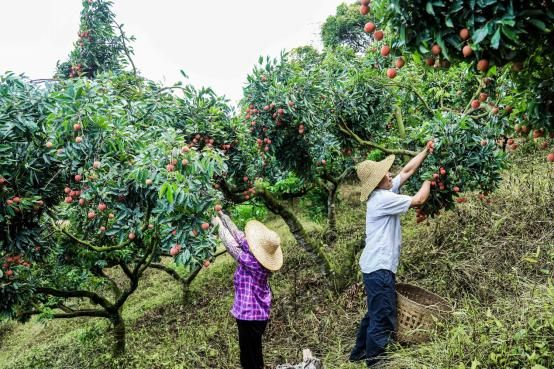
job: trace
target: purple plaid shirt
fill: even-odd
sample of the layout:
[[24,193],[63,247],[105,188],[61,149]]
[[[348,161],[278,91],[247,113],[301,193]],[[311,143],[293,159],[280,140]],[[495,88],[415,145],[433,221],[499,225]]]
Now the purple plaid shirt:
[[268,279],[270,272],[259,263],[250,251],[247,241],[243,238],[240,243],[241,252],[238,257],[238,266],[234,275],[234,284],[235,294],[234,301],[231,313],[236,319],[253,321],[268,320],[270,316],[271,302],[271,292],[269,286]]
[[236,319],[254,321],[259,321],[268,320],[270,316],[271,302],[271,292],[269,286],[268,279],[270,272],[261,265],[252,254],[243,233],[237,229],[228,216],[222,215],[222,222],[218,232],[224,245],[232,256],[237,260],[238,266],[234,275],[234,291],[235,289],[234,301],[231,313]]

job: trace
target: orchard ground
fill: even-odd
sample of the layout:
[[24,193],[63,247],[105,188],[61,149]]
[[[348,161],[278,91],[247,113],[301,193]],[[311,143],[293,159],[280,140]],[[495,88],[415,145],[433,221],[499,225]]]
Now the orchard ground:
[[[455,307],[455,313],[428,344],[391,347],[386,368],[500,368],[521,367],[539,369],[546,366],[535,365],[539,357],[554,368],[554,287],[551,283],[554,269],[554,166],[544,161],[544,152],[524,147],[513,155],[513,164],[505,173],[500,189],[490,196],[492,203],[488,205],[475,194],[467,194],[468,202],[457,206],[456,210],[417,225],[413,211],[403,217],[404,241],[402,261],[397,280],[420,285],[449,299]],[[71,368],[237,368],[239,354],[236,325],[229,312],[232,301],[232,278],[235,265],[228,255],[218,259],[193,282],[190,298],[183,304],[179,285],[166,274],[151,269],[122,312],[128,329],[127,353],[118,360],[111,356],[112,336],[104,333],[111,329],[105,320],[56,320],[42,323],[35,320],[23,325],[8,321],[0,326],[0,369],[50,368],[54,369]],[[302,348],[310,348],[324,363],[326,368],[364,368],[363,364],[347,363],[347,357],[355,338],[358,323],[365,310],[363,289],[358,276],[345,291],[335,291],[312,257],[299,249],[280,218],[268,217],[268,225],[278,230],[284,242],[285,262],[283,270],[273,276],[271,282],[274,295],[273,317],[264,341],[266,363],[270,369],[281,363],[300,361]],[[347,260],[345,244],[363,241],[365,207],[357,201],[358,190],[355,181],[342,186],[337,221],[339,240],[333,251],[335,258]],[[303,218],[309,232],[320,232],[323,226]]]

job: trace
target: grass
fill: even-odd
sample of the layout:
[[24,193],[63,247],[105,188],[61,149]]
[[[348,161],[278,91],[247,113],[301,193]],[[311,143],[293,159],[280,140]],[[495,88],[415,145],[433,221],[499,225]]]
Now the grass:
[[[471,201],[453,211],[421,225],[415,225],[415,215],[411,212],[403,218],[404,247],[398,279],[422,286],[447,298],[456,306],[456,313],[434,334],[431,342],[419,345],[391,347],[385,368],[522,368],[537,369],[554,367],[554,288],[549,283],[554,275],[554,167],[545,163],[542,153],[516,157],[514,166],[507,171],[501,188],[491,196],[492,204],[486,205],[471,195]],[[23,325],[10,322],[0,325],[0,369],[56,368],[183,368],[239,368],[236,325],[229,312],[232,301],[232,277],[235,266],[230,257],[222,257],[193,282],[190,298],[182,304],[180,286],[160,271],[150,271],[123,311],[127,329],[127,353],[120,360],[112,357],[110,328],[106,321],[89,319],[59,320],[42,323],[35,320]],[[271,278],[274,300],[273,316],[265,337],[264,350],[268,368],[287,362],[299,362],[303,348],[309,348],[324,361],[326,368],[351,369],[365,366],[346,362],[359,321],[365,310],[363,289],[355,272],[349,288],[336,292],[313,258],[296,247],[282,220],[270,217],[268,225],[280,232],[286,257],[284,269]],[[338,215],[339,240],[333,252],[336,260],[342,260],[347,244],[364,238],[364,207],[353,200],[357,190],[355,185],[347,185],[342,189]],[[323,227],[304,219],[310,232],[319,232]]]

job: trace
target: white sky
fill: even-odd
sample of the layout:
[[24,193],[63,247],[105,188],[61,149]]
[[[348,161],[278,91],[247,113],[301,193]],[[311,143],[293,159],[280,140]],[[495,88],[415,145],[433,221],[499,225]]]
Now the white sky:
[[[282,50],[308,44],[320,47],[319,32],[321,25],[343,0],[281,0],[275,1],[253,0],[149,0],[114,0],[113,8],[118,22],[123,24],[127,34],[136,36],[134,61],[143,76],[169,85],[182,79],[179,70],[183,69],[195,86],[211,86],[218,94],[225,95],[235,103],[242,95],[242,86],[260,55],[278,56]],[[0,74],[8,70],[24,74],[33,79],[49,78],[53,75],[57,60],[65,60],[77,38],[81,6],[81,0],[0,0]]]

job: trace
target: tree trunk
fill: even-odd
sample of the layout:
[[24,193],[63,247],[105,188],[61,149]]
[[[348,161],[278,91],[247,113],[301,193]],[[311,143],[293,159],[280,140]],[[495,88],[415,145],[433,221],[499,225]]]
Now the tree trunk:
[[327,209],[328,215],[327,214],[328,220],[328,227],[325,236],[325,238],[329,245],[333,245],[336,241],[337,237],[336,214],[336,201],[338,186],[332,183],[331,183],[328,189]]
[[113,334],[114,332],[114,354],[116,357],[121,355],[125,353],[125,338],[126,334],[125,329],[125,324],[120,314],[121,313],[115,313],[109,318],[112,323],[114,328]]
[[405,127],[404,125],[401,108],[398,106],[395,107],[395,112],[394,112],[397,123],[397,127],[399,132],[399,137],[403,139],[407,138],[406,137]]
[[334,269],[323,248],[323,245],[309,238],[303,226],[295,214],[283,205],[276,199],[264,188],[257,188],[257,193],[264,202],[270,211],[282,217],[298,244],[306,251],[315,255],[321,262],[326,273],[333,273]]

